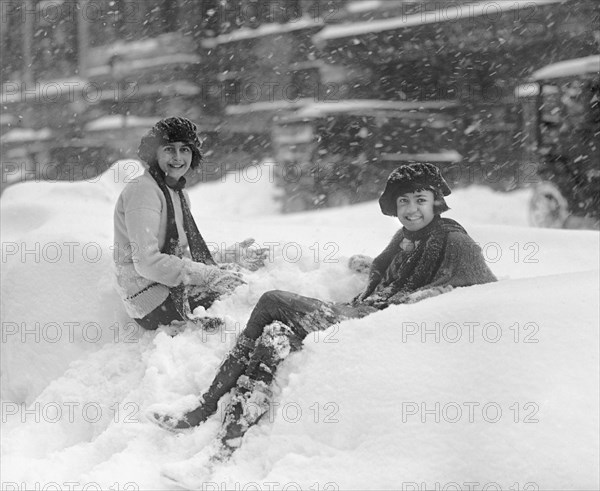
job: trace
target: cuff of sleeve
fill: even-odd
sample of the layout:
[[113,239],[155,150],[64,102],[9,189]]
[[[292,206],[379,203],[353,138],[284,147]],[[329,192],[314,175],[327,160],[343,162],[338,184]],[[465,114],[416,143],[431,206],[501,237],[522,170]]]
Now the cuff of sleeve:
[[202,263],[195,262],[188,258],[182,258],[183,266],[181,270],[179,278],[180,282],[186,285],[193,285],[198,284],[198,279],[202,274],[206,273],[207,268],[212,268],[212,266],[208,266]]

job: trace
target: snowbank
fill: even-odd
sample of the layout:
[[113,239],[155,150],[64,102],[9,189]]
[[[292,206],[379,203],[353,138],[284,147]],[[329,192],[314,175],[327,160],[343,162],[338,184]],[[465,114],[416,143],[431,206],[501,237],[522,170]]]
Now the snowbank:
[[277,406],[265,422],[250,431],[234,460],[209,476],[199,471],[203,448],[217,432],[217,418],[188,434],[171,435],[145,422],[142,414],[150,405],[163,404],[192,407],[261,294],[274,287],[335,301],[348,299],[358,292],[366,279],[347,270],[346,259],[354,253],[377,254],[397,228],[395,221],[381,215],[375,202],[340,209],[286,216],[277,215],[272,184],[266,178],[254,183],[231,174],[223,183],[203,184],[190,191],[195,216],[207,241],[229,243],[250,236],[273,249],[272,261],[262,270],[247,276],[248,284],[210,309],[227,320],[226,331],[210,334],[188,330],[173,339],[163,333],[142,332],[130,325],[112,288],[111,251],[113,206],[126,176],[135,175],[131,162],[122,162],[93,183],[18,183],[2,196],[2,477],[4,489],[40,488],[53,482],[73,488],[168,489],[159,474],[163,466],[184,475],[192,487],[207,489],[417,489],[462,489],[470,482],[491,483],[487,489],[535,489],[598,489],[598,474],[598,232],[526,228],[526,190],[504,195],[476,187],[457,191],[449,197],[450,216],[460,221],[481,244],[499,283],[458,290],[414,305],[396,306],[361,320],[349,321],[305,341],[305,349],[287,360],[278,376]]

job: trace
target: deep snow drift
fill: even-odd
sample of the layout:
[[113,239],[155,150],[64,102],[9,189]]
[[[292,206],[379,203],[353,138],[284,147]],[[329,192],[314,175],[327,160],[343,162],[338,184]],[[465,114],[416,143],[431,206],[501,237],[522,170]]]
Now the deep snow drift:
[[218,364],[262,292],[276,288],[335,301],[351,299],[366,280],[346,267],[347,257],[357,253],[375,255],[383,248],[399,225],[380,213],[376,201],[337,210],[279,216],[266,169],[261,180],[231,174],[224,182],[201,185],[191,190],[192,210],[207,242],[230,243],[251,236],[274,251],[267,268],[247,275],[247,284],[208,311],[226,317],[228,329],[214,334],[188,330],[172,339],[164,333],[143,332],[129,324],[112,285],[112,208],[125,179],[135,178],[135,164],[122,162],[93,183],[26,183],[9,188],[2,197],[2,488],[7,489],[51,489],[51,483],[70,489],[167,489],[159,473],[163,467],[186,476],[191,486],[202,489],[455,489],[573,489],[598,489],[599,433],[598,232],[546,230],[527,228],[525,214],[528,191],[500,194],[478,187],[455,191],[447,200],[452,210],[446,215],[460,221],[481,245],[499,283],[462,289],[412,305],[395,306],[361,320],[348,321],[304,341],[305,349],[287,359],[277,377],[276,405],[267,419],[249,432],[230,464],[215,468],[210,477],[201,470],[202,449],[217,432],[218,416],[191,433],[172,435],[146,422],[143,416],[148,407],[163,404],[183,409],[194,406],[195,396],[209,383]]

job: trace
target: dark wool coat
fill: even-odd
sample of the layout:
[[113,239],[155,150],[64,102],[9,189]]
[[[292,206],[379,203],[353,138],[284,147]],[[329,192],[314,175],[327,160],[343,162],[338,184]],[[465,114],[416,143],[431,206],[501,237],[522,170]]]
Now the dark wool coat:
[[[381,254],[374,259],[371,268],[368,285],[363,295],[366,299],[366,303],[374,303],[381,308],[390,303],[400,303],[417,301],[428,296],[433,296],[456,287],[467,286],[497,281],[495,277],[486,264],[481,249],[467,233],[463,227],[453,220],[436,216],[428,226],[418,232],[411,232],[403,228],[396,233],[389,244]],[[429,293],[420,296],[414,294],[421,291]]]

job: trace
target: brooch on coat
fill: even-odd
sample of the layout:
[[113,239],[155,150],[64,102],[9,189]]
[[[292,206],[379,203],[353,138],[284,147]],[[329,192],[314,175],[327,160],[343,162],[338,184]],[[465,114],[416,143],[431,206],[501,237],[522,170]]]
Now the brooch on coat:
[[414,242],[406,238],[403,238],[399,245],[401,250],[405,252],[413,252],[419,244],[420,241],[414,241]]

